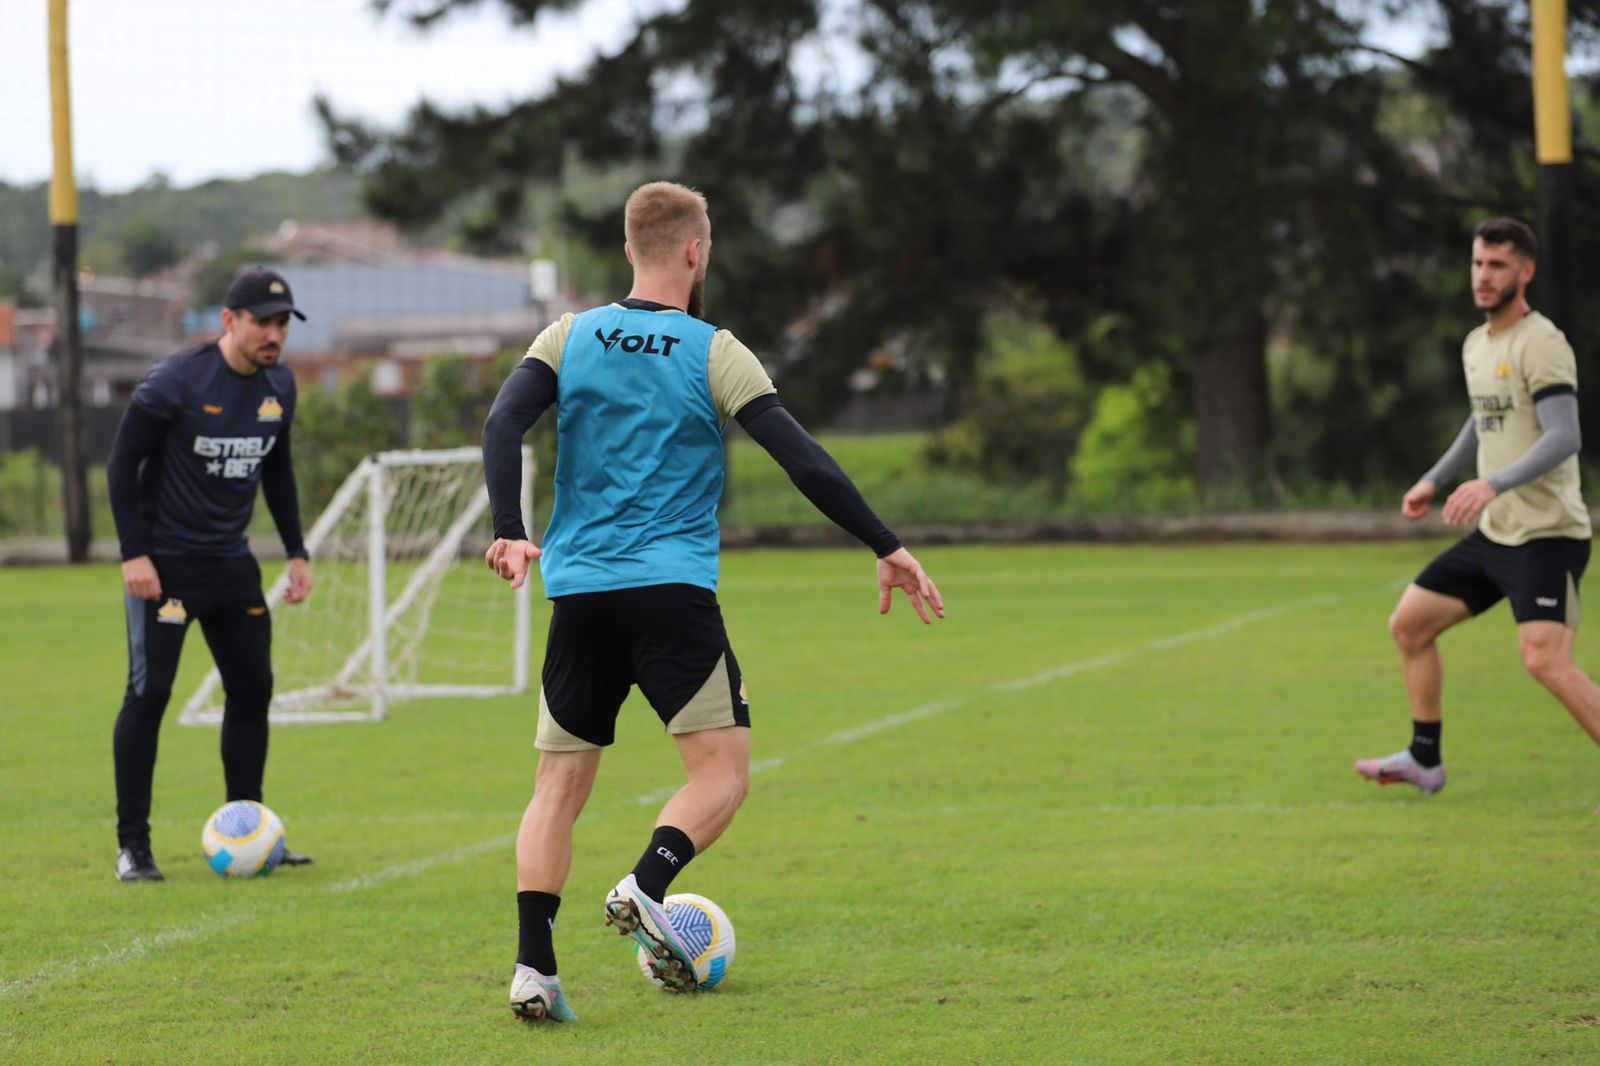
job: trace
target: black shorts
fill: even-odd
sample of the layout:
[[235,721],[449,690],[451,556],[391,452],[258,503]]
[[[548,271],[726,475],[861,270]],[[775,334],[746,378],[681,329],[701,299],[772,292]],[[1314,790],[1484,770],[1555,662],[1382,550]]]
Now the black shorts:
[[1480,614],[1503,599],[1509,597],[1516,622],[1555,621],[1577,629],[1579,614],[1578,586],[1590,556],[1590,541],[1568,538],[1539,538],[1514,547],[1497,544],[1477,530],[1434,559],[1414,580],[1419,587],[1463,601],[1473,615]]
[[728,639],[716,597],[712,591],[688,584],[664,584],[554,598],[542,678],[537,748],[552,751],[578,751],[607,746],[614,742],[616,717],[632,685],[636,683],[670,733],[680,734],[730,726],[750,726],[741,672]]

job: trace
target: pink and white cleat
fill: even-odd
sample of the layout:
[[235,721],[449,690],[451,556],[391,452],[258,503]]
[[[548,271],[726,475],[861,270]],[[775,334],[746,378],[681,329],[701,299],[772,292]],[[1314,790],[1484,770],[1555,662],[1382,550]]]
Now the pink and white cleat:
[[1361,776],[1382,785],[1405,783],[1413,784],[1425,795],[1432,795],[1442,790],[1446,783],[1446,773],[1443,764],[1430,768],[1425,768],[1418,763],[1408,749],[1383,758],[1356,760],[1355,771]]
[[547,977],[532,967],[517,963],[515,969],[509,996],[511,1011],[525,1021],[577,1022],[578,1017],[568,1004],[559,977]]

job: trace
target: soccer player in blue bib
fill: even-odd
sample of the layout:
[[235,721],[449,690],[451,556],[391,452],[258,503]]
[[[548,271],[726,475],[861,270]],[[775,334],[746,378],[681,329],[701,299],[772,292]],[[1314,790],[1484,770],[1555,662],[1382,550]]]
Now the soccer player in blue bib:
[[[227,294],[221,339],[179,352],[159,362],[138,386],[119,426],[107,465],[110,500],[120,543],[128,633],[129,677],[114,734],[119,850],[116,875],[123,881],[163,881],[151,853],[149,818],[158,735],[190,621],[198,620],[219,671],[226,695],[221,747],[227,799],[261,801],[268,742],[268,708],[272,693],[270,616],[263,596],[260,570],[245,539],[259,486],[290,558],[286,603],[301,603],[311,591],[311,574],[302,535],[289,441],[297,394],[292,372],[280,362],[291,315],[300,317],[287,284],[277,273],[258,268],[240,273]],[[305,856],[289,853],[285,865],[310,863]]]
[[[590,793],[623,700],[636,683],[679,746],[688,781],[664,806],[640,861],[605,898],[605,921],[644,947],[662,983],[681,992],[697,986],[692,956],[667,922],[663,901],[672,878],[723,834],[747,794],[750,744],[746,689],[716,601],[720,539],[716,510],[723,484],[723,425],[732,417],[778,461],[813,505],[875,552],[880,612],[888,612],[893,589],[902,589],[925,624],[945,611],[934,582],[878,518],[837,464],[785,410],[759,361],[731,334],[704,321],[704,286],[712,231],[703,196],[681,185],[656,181],[636,189],[625,205],[625,250],[635,277],[628,299],[562,318],[542,332],[501,390],[484,425],[483,452],[496,536],[485,562],[517,588],[537,557],[553,608],[542,675],[536,783],[517,838],[519,951],[509,998],[512,1010],[525,1019],[575,1020],[558,978],[551,931],[571,862],[573,826]],[[550,405],[556,405],[558,446],[553,513],[540,549],[530,542],[519,513],[520,441]]]

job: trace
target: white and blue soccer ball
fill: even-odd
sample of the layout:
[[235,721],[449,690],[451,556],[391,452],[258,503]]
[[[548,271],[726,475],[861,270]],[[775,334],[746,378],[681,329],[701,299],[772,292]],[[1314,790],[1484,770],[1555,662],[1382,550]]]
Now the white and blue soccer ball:
[[280,864],[286,852],[285,831],[282,822],[274,812],[259,802],[242,800],[230,802],[217,809],[206,821],[202,835],[202,848],[208,864],[218,875],[233,878],[245,878],[267,875]]
[[[694,968],[700,989],[708,990],[716,987],[724,978],[734,958],[736,941],[734,929],[725,912],[708,898],[692,893],[667,895],[663,901],[669,921],[677,935],[694,955]],[[664,989],[668,988],[653,973],[650,966],[651,957],[641,946],[636,949],[636,959],[641,970],[652,983]]]

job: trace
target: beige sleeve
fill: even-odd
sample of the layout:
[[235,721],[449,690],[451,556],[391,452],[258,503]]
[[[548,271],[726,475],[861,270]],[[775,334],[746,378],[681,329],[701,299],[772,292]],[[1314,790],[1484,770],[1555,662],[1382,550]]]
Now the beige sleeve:
[[713,336],[708,357],[708,375],[711,392],[720,420],[725,422],[755,397],[776,393],[776,388],[755,355],[727,330],[718,330]]
[[528,349],[525,357],[545,362],[559,375],[561,357],[575,314],[569,312],[565,314],[542,331]]
[[1575,389],[1577,385],[1575,356],[1572,348],[1561,333],[1553,329],[1542,332],[1530,339],[1522,354],[1522,370],[1529,392],[1536,396],[1542,391],[1553,386],[1569,386]]

